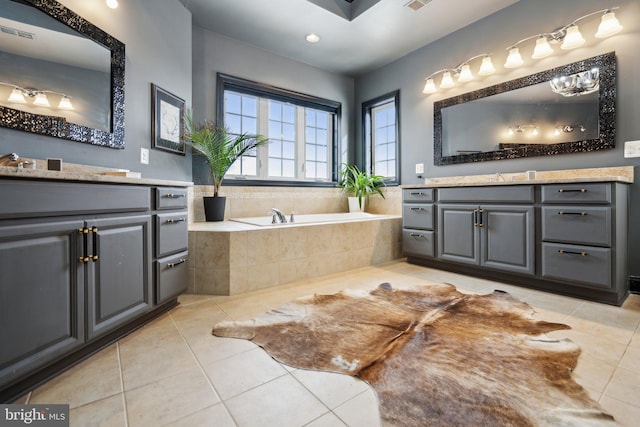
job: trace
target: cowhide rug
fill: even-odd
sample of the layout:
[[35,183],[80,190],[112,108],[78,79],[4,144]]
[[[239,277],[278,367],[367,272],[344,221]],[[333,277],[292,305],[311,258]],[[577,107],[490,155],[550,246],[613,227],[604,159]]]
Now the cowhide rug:
[[215,336],[243,338],[254,341],[280,362],[299,368],[338,372],[357,376],[370,384],[377,393],[383,426],[606,426],[617,425],[571,376],[581,350],[570,340],[549,339],[544,334],[551,331],[570,328],[566,325],[532,320],[532,307],[501,291],[486,295],[461,294],[453,285],[439,284],[404,290],[394,289],[387,282],[370,292],[345,290],[333,295],[315,295],[299,299],[249,321],[223,322],[213,328]]

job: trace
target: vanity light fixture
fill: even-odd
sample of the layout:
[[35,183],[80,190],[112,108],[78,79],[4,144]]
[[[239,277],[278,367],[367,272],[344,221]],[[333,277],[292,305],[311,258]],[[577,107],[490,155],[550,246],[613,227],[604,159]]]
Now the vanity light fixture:
[[10,102],[15,103],[26,104],[27,102],[25,95],[31,98],[34,98],[33,103],[35,105],[45,107],[50,107],[50,104],[46,94],[49,93],[60,95],[61,98],[57,108],[67,110],[75,110],[71,102],[71,97],[66,94],[54,91],[46,90],[40,90],[33,88],[24,88],[8,83],[0,82],[0,85],[13,87],[13,89],[7,100]]
[[[566,25],[548,33],[540,33],[520,40],[507,48],[508,55],[504,64],[504,68],[517,68],[524,63],[518,46],[525,42],[535,38],[535,47],[531,56],[532,59],[540,59],[551,55],[554,51],[551,45],[561,43],[561,49],[565,50],[576,48],[584,44],[585,40],[578,27],[578,22],[598,14],[602,14],[601,21],[594,37],[601,38],[610,37],[623,29],[613,11],[620,7],[612,7],[587,14],[576,19]],[[436,86],[433,77],[441,73],[449,73],[449,78],[452,74],[458,77],[458,82],[470,82],[473,78],[468,62],[476,58],[483,57],[482,63],[477,75],[485,76],[495,72],[490,56],[486,53],[472,57],[454,69],[443,69],[430,74],[427,79],[422,93],[429,94],[437,92]],[[448,88],[453,86],[453,79],[443,77],[440,88]]]
[[554,136],[558,136],[562,133],[570,133],[574,131],[577,127],[581,132],[586,132],[586,127],[583,125],[565,125],[563,126],[556,126],[554,132]]
[[114,9],[118,7],[118,1],[116,0],[106,0],[106,3],[108,7]]
[[515,127],[513,126],[509,126],[507,133],[508,136],[513,136],[515,132],[521,134],[525,133],[526,129],[530,128],[531,130],[530,135],[535,136],[539,135],[539,130],[537,126],[535,125],[516,125]]

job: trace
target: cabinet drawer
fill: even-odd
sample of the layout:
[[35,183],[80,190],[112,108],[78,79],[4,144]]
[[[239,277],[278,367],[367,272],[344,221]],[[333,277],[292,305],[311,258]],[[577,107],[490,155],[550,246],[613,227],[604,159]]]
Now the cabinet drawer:
[[404,255],[409,255],[423,257],[435,257],[434,244],[434,231],[406,230],[402,230],[402,246]]
[[611,249],[583,246],[542,243],[542,275],[544,278],[575,282],[599,288],[611,288],[612,273],[611,272]]
[[188,289],[188,266],[187,261],[188,251],[173,256],[161,259],[156,262],[156,304],[159,304],[179,295]]
[[541,198],[543,203],[610,203],[612,199],[611,187],[611,183],[580,183],[576,184],[565,184],[543,185],[541,191]]
[[156,209],[164,209],[187,208],[187,188],[177,187],[178,188],[168,187],[163,187],[159,188],[156,188],[156,202],[155,200]]
[[510,185],[508,186],[468,187],[442,188],[438,190],[438,200],[442,202],[473,202],[480,203],[503,202],[534,203],[534,187],[531,185]]
[[155,248],[156,256],[161,257],[179,251],[187,249],[188,245],[188,229],[187,212],[156,214],[156,243]]
[[434,228],[434,205],[430,204],[429,205],[421,204],[403,204],[403,228],[432,229]]
[[403,202],[434,202],[434,190],[430,188],[426,188],[424,189],[403,189]]
[[565,206],[546,206],[542,208],[542,239],[548,241],[556,241],[579,244],[588,244],[610,246],[612,238],[611,229],[612,231],[611,208],[607,207]]

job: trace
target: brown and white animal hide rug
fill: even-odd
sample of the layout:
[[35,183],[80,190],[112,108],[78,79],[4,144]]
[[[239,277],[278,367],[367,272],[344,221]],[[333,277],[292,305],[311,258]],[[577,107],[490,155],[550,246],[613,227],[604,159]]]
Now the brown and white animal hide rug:
[[571,340],[547,338],[544,333],[570,327],[566,325],[533,320],[531,307],[501,290],[485,295],[460,294],[453,285],[439,284],[399,290],[384,282],[371,292],[345,290],[332,295],[317,295],[301,298],[249,321],[223,322],[213,327],[214,336],[251,339],[278,361],[297,368],[338,372],[357,376],[370,384],[377,393],[383,426],[610,426],[618,424],[571,378],[581,350]]

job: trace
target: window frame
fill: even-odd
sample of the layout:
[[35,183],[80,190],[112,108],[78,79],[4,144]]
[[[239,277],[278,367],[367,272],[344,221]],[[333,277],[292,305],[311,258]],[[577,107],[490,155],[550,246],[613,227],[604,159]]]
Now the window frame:
[[401,143],[400,136],[400,90],[398,89],[362,103],[362,149],[366,171],[370,173],[374,170],[374,151],[372,133],[372,110],[390,102],[395,103],[395,139],[396,143],[395,152],[395,168],[396,174],[395,179],[385,179],[385,185],[399,185],[401,180],[401,170],[400,147]]
[[240,93],[294,104],[301,107],[305,107],[328,112],[334,114],[333,139],[331,150],[331,181],[323,181],[284,179],[242,178],[236,177],[223,179],[223,185],[254,186],[329,187],[335,187],[338,179],[339,159],[339,150],[341,130],[341,118],[342,106],[340,102],[313,96],[274,86],[217,72],[216,99],[216,121],[224,124],[224,92],[228,90]]

